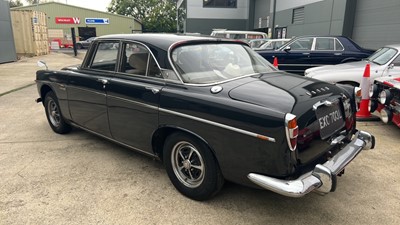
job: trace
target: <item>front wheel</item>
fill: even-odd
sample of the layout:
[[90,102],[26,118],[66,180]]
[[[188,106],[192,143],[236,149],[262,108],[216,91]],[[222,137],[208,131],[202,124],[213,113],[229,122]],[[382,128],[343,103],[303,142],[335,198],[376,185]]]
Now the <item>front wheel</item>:
[[68,133],[71,129],[70,125],[66,123],[61,113],[57,97],[56,98],[55,94],[51,91],[46,94],[44,104],[47,119],[52,130],[57,133],[62,134]]
[[195,200],[199,200],[199,201],[208,199],[215,195],[222,187],[224,182],[224,179],[214,156],[209,148],[206,144],[191,136],[181,132],[177,132],[168,137],[164,145],[164,164],[169,177],[176,189],[184,195]]

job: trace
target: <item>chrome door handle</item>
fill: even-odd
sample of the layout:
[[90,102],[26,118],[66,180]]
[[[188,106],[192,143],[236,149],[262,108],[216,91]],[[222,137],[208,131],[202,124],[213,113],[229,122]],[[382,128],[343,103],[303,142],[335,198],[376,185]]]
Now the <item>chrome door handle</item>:
[[304,55],[310,55],[310,53],[301,53]]
[[99,79],[96,81],[100,82],[104,85],[108,84],[109,81],[106,79]]
[[151,90],[153,94],[156,94],[161,90],[153,87],[145,87],[146,90]]
[[338,55],[336,56],[342,55],[342,53],[334,53],[334,55]]

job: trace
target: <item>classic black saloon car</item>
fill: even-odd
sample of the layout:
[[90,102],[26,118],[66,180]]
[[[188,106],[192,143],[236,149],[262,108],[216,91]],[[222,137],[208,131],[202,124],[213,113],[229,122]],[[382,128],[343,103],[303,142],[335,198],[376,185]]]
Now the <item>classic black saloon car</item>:
[[353,87],[335,85],[278,71],[273,66],[243,43],[238,41],[164,34],[131,34],[127,35],[112,35],[100,37],[94,41],[80,66],[66,67],[60,71],[42,70],[37,72],[36,82],[40,97],[36,100],[43,103],[50,127],[57,133],[68,133],[75,126],[160,160],[164,163],[168,175],[175,188],[190,199],[203,200],[211,197],[221,189],[225,180],[249,186],[263,188],[288,196],[299,197],[313,191],[324,193],[333,192],[336,187],[336,178],[361,150],[374,148],[374,137],[367,132],[357,131],[355,117],[356,107]]
[[359,61],[371,55],[375,51],[362,48],[349,38],[342,36],[300,36],[295,38],[294,38],[276,50],[256,50],[259,54],[272,63],[275,57],[278,59],[278,65],[280,70],[303,75],[305,70],[312,67],[327,65],[332,65],[349,62]]

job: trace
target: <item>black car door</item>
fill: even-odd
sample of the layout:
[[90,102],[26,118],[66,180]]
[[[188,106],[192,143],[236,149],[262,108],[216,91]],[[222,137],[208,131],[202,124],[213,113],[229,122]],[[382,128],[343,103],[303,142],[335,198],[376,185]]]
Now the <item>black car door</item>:
[[150,50],[142,44],[133,42],[127,42],[122,45],[121,57],[121,62],[117,73],[107,86],[107,98],[110,129],[113,138],[117,141],[130,146],[147,153],[152,154],[151,142],[153,133],[158,128],[158,110],[160,94],[164,85],[164,80],[161,76],[160,70]]
[[117,59],[119,46],[119,42],[115,41],[111,41],[107,42],[99,42],[96,46],[95,50],[92,51],[92,56],[78,73],[71,73],[69,78],[68,93],[68,100],[70,112],[73,121],[77,124],[96,133],[109,137],[111,136],[109,130],[106,97],[107,85],[115,71],[117,63]]
[[310,67],[310,56],[312,48],[314,38],[310,37],[303,37],[305,38],[300,38],[292,42],[291,44],[287,45],[287,47],[290,47],[290,50],[281,49],[279,55],[277,54],[278,59],[279,69],[285,71],[294,73],[303,74],[306,69]]

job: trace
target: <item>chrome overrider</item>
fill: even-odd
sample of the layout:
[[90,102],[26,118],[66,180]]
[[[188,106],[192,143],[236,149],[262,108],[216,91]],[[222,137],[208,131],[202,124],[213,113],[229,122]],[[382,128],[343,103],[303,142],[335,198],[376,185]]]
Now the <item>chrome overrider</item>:
[[320,194],[326,194],[335,190],[336,186],[336,177],[345,167],[348,164],[363,150],[373,149],[375,145],[375,139],[373,135],[363,131],[358,131],[352,141],[342,149],[334,156],[323,164],[317,164],[313,170],[304,174],[297,179],[293,180],[283,180],[274,178],[259,174],[251,173],[247,176],[252,182],[266,189],[288,197],[301,197],[312,191],[314,191]]

